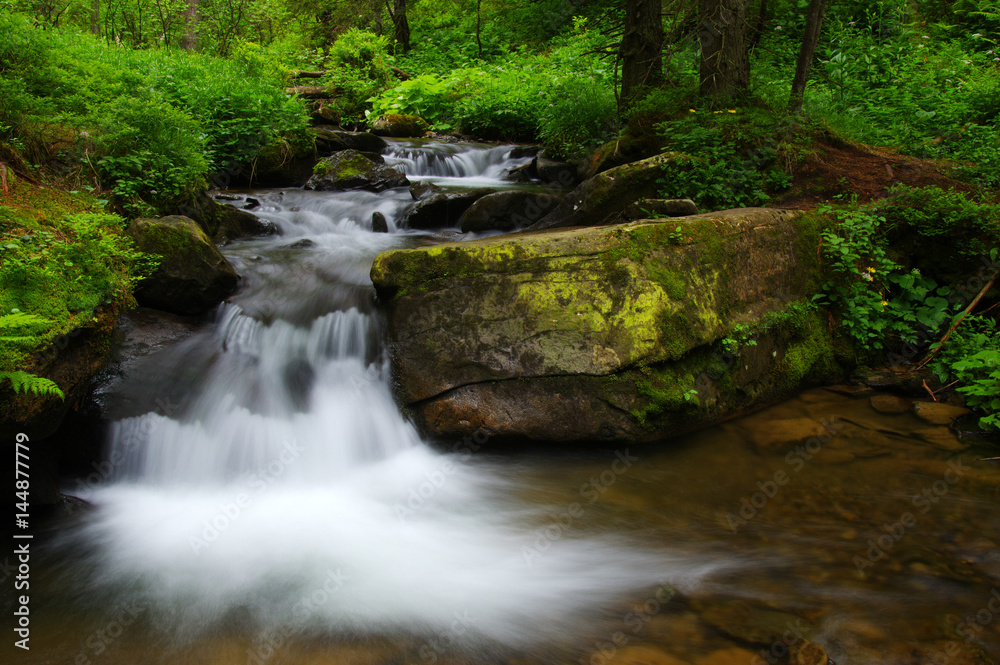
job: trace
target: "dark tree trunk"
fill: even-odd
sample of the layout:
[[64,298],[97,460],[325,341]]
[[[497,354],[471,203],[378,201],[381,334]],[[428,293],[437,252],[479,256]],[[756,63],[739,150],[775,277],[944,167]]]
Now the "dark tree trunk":
[[481,59],[482,57],[481,26],[481,0],[477,0],[476,35],[477,46],[478,54],[478,58]]
[[826,8],[827,0],[811,0],[808,10],[803,39],[792,84],[791,94],[789,104],[789,111],[794,114],[801,111],[806,84],[811,70],[820,36]]
[[748,27],[746,13],[747,0],[701,0],[701,14],[699,36],[701,48],[700,71],[700,92],[703,97],[721,101],[730,99],[743,93],[749,85],[749,70]]
[[92,0],[91,4],[90,21],[90,30],[93,35],[99,36],[101,31],[100,24],[100,0]]
[[410,31],[406,14],[406,0],[393,0],[393,10],[390,14],[394,24],[394,34],[395,40],[404,53],[410,52]]
[[620,107],[624,109],[637,99],[640,88],[659,85],[663,82],[662,52],[664,35],[663,33],[661,0],[626,0],[626,14],[620,54],[622,65],[621,95],[619,99]]

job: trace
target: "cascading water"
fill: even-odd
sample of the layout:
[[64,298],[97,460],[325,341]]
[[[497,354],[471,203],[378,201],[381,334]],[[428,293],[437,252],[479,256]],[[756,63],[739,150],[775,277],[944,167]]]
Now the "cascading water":
[[[567,634],[573,625],[629,591],[651,588],[667,579],[678,585],[693,581],[710,566],[646,551],[582,526],[575,511],[587,509],[558,497],[523,499],[533,488],[517,476],[517,465],[469,455],[481,441],[464,442],[448,453],[429,449],[399,412],[391,397],[368,270],[377,252],[428,241],[415,233],[372,234],[368,223],[374,210],[382,211],[391,226],[411,200],[406,189],[374,195],[366,192],[324,193],[289,190],[262,194],[260,215],[280,227],[282,235],[233,243],[225,251],[243,278],[242,290],[217,311],[214,325],[163,358],[160,373],[143,378],[184,401],[115,423],[110,442],[116,477],[90,497],[97,508],[80,534],[92,548],[92,575],[97,587],[134,596],[183,627],[205,627],[238,613],[255,630],[448,632],[462,616],[465,635],[517,644]],[[497,184],[502,171],[521,162],[506,157],[510,149],[438,144],[419,146],[397,145],[388,157],[419,178],[465,178]]]

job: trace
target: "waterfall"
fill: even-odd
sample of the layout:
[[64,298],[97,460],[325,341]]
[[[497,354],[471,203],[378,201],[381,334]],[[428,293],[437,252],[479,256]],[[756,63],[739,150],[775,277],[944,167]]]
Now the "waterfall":
[[[368,270],[378,252],[428,241],[415,232],[396,232],[395,219],[411,201],[407,189],[380,193],[262,192],[260,214],[282,229],[282,235],[235,242],[224,250],[243,277],[241,290],[217,311],[214,322],[186,344],[198,354],[164,353],[161,363],[171,372],[134,378],[162,391],[181,385],[185,403],[118,421],[111,429],[109,455],[113,477],[92,495],[96,509],[79,534],[93,553],[88,574],[94,587],[136,597],[182,628],[203,629],[237,613],[252,630],[395,631],[446,633],[464,616],[466,637],[514,643],[540,641],[571,632],[584,615],[600,613],[602,604],[670,578],[676,586],[692,582],[709,569],[709,563],[668,557],[583,526],[576,513],[588,509],[562,499],[524,501],[531,489],[508,464],[471,454],[483,441],[450,442],[442,452],[426,445],[395,405]],[[414,175],[496,180],[511,163],[509,148],[445,144],[395,146],[388,157]],[[368,220],[375,209],[386,215],[392,233],[372,234]]]

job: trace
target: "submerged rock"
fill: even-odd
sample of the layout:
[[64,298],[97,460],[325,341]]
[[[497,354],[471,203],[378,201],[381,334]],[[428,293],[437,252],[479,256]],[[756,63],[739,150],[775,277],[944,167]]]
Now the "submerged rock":
[[[677,219],[605,227],[522,233],[380,254],[372,265],[372,279],[389,315],[390,352],[398,400],[412,411],[427,434],[451,437],[485,431],[497,436],[561,441],[650,440],[691,430],[844,373],[823,319],[804,302],[790,304],[808,294],[808,283],[815,266],[819,227],[798,212],[746,208],[683,219],[684,234],[676,235]],[[757,344],[728,355],[722,342],[738,326],[762,325]]]
[[162,256],[155,273],[140,282],[136,288],[136,300],[142,305],[180,314],[198,314],[211,309],[235,290],[239,279],[235,271],[200,227],[192,219],[182,216],[171,216],[158,219],[137,219],[130,224],[127,231],[141,251]]
[[913,402],[912,408],[915,415],[922,420],[928,423],[938,425],[947,425],[957,418],[970,412],[969,409],[940,403],[928,402]]
[[340,191],[361,189],[376,192],[397,187],[405,187],[410,184],[405,175],[398,169],[385,165],[379,155],[348,149],[336,153],[320,161],[314,170],[314,174],[305,185],[305,189],[323,191]]

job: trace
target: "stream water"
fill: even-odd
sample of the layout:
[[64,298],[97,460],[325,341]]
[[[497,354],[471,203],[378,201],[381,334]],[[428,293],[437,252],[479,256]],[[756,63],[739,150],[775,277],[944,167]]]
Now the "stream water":
[[[379,317],[367,272],[379,251],[438,242],[438,236],[396,229],[396,221],[412,197],[405,188],[382,193],[255,192],[262,205],[256,212],[279,227],[282,235],[242,240],[223,249],[243,278],[241,288],[199,332],[144,360],[143,370],[118,388],[146,406],[113,425],[107,455],[110,478],[85,496],[94,506],[65,523],[32,573],[33,650],[14,654],[14,663],[560,663],[650,665],[776,662],[788,651],[781,638],[819,643],[837,663],[986,663],[1000,658],[1000,475],[993,451],[907,413],[879,413],[858,389],[816,389],[748,417],[656,446],[497,453],[476,438],[435,450],[423,442],[392,401]],[[502,147],[398,141],[386,157],[414,178],[450,185],[500,186],[504,170],[523,163]],[[385,214],[391,233],[370,232],[373,211]],[[805,444],[798,433],[824,427]]]

